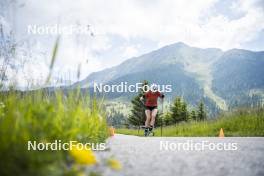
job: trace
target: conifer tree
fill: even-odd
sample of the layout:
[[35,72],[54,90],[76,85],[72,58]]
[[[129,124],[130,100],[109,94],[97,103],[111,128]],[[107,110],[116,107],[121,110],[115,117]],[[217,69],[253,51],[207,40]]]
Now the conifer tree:
[[163,122],[165,126],[170,125],[173,123],[172,115],[168,112],[166,113],[165,113]]
[[204,103],[201,101],[198,106],[197,115],[197,119],[200,120],[206,120],[207,117],[205,109]]
[[195,110],[192,110],[190,114],[190,118],[195,121],[197,121],[197,118]]
[[175,100],[171,109],[171,117],[173,121],[174,124],[178,123],[182,121],[187,121],[188,119],[188,115],[187,104],[183,101],[182,101],[180,97],[177,97]]
[[[145,108],[144,103],[139,99],[144,95],[144,91],[142,90],[140,90],[138,95],[132,99],[131,104],[132,102],[132,108],[131,113],[128,118],[128,123],[132,125],[140,127],[140,126],[144,124],[146,117],[145,112]],[[148,84],[147,80],[146,82],[145,80],[143,83],[143,86]]]
[[183,101],[181,104],[181,114],[182,120],[187,122],[188,120],[188,116],[187,103]]

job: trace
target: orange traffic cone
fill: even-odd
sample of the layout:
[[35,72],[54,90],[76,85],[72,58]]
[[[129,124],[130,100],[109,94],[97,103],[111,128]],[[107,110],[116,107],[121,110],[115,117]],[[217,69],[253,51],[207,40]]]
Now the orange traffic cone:
[[109,129],[109,132],[110,136],[114,136],[115,132],[115,129],[112,125]]
[[224,137],[224,132],[222,128],[221,128],[219,133],[219,137]]

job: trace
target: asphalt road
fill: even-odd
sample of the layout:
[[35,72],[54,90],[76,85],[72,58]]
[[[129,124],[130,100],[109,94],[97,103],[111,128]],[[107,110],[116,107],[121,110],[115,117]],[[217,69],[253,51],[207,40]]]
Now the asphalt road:
[[[108,157],[113,156],[121,162],[123,166],[122,171],[117,171],[107,170],[102,174],[106,176],[118,175],[123,176],[179,176],[183,175],[190,176],[196,176],[200,175],[207,176],[226,176],[230,175],[235,176],[264,176],[264,138],[219,138],[169,137],[141,137],[122,135],[116,135],[108,140],[107,144],[110,150],[99,153],[100,157]],[[216,145],[220,145],[219,149],[213,149]],[[190,148],[196,144],[199,148]],[[221,146],[226,147],[225,150],[221,150]],[[204,142],[204,147],[202,150],[201,146]],[[210,144],[211,148],[208,147]]]

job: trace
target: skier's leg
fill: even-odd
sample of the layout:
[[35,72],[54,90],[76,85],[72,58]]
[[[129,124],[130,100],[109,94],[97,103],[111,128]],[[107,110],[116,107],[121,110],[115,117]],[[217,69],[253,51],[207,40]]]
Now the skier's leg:
[[153,128],[155,123],[155,119],[158,111],[157,108],[153,109],[151,112],[151,117],[150,126],[150,130],[151,132]]
[[145,136],[148,136],[149,129],[149,125],[151,117],[151,112],[148,108],[147,110],[145,110],[146,117],[145,126],[145,131],[144,132]]
[[145,126],[145,127],[149,127],[149,125],[151,117],[151,111],[149,109],[145,110],[146,117]]

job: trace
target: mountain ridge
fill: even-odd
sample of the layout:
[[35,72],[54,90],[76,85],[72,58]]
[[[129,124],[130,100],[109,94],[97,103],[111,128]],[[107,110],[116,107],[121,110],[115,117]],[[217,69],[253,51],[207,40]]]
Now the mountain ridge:
[[[249,84],[243,91],[243,97],[248,97],[248,93],[252,88],[261,90],[264,85],[263,77],[257,76],[264,73],[261,69],[264,65],[264,51],[253,51],[241,49],[233,49],[225,51],[215,48],[207,48],[203,49],[189,46],[181,42],[162,47],[149,53],[144,54],[140,56],[131,58],[114,67],[108,68],[101,71],[92,73],[83,80],[74,84],[73,87],[78,85],[82,87],[90,87],[95,82],[105,84],[117,83],[117,80],[121,81],[125,81],[123,78],[140,81],[145,78],[151,79],[152,82],[158,82],[162,83],[171,82],[176,86],[174,91],[179,94],[171,94],[171,96],[177,96],[180,94],[190,96],[186,98],[195,101],[190,97],[193,93],[187,91],[193,91],[197,93],[196,97],[206,97],[210,99],[222,110],[228,110],[234,101],[239,101],[239,95],[236,97],[230,96],[235,99],[231,101],[229,97],[225,96],[231,88],[225,86],[225,82],[229,83],[231,87],[233,86],[232,81],[228,81],[229,77],[228,73],[235,78],[234,82],[238,85]],[[189,80],[187,79],[191,78],[191,85],[197,84],[196,89],[190,89],[185,91],[180,88],[186,86],[184,79]],[[154,78],[150,76],[155,74],[155,70],[159,70],[166,73],[161,73]],[[179,83],[174,81],[177,76],[181,76],[185,78],[183,79],[178,79]],[[200,91],[196,92],[197,86],[202,90],[202,94]],[[249,65],[257,68],[257,70],[251,69]],[[243,69],[249,70],[249,73],[244,73]],[[177,72],[180,67],[176,67],[182,65],[182,69]],[[232,73],[232,70],[236,70],[238,73]],[[221,88],[222,83],[224,88],[226,89]],[[119,96],[128,96],[123,94]],[[261,99],[264,99],[264,98],[261,94]],[[240,73],[242,77],[239,77]],[[160,81],[155,81],[156,79]]]

